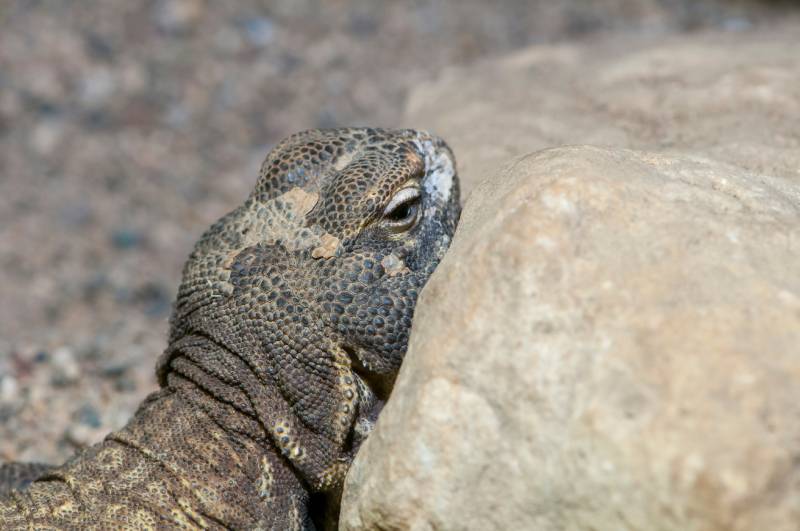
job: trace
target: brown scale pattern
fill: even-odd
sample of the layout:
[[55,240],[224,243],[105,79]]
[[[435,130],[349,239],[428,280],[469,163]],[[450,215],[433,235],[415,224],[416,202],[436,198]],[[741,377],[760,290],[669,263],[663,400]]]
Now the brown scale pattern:
[[[244,204],[213,225],[199,241],[186,264],[175,307],[168,346],[156,369],[163,389],[147,398],[126,427],[57,468],[17,465],[0,467],[0,488],[13,489],[0,503],[0,528],[81,529],[121,527],[135,529],[173,528],[308,529],[334,525],[342,481],[355,452],[374,424],[405,352],[417,295],[448,247],[459,216],[458,184],[451,153],[440,139],[412,130],[342,129],[305,131],[285,139],[269,154],[254,190]],[[419,195],[391,212],[384,211],[399,190],[412,187]],[[25,482],[38,475],[39,479],[24,489]]]

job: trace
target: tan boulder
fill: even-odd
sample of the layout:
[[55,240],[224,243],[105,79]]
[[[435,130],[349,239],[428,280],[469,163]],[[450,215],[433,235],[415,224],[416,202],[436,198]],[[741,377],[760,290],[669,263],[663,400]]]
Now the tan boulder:
[[479,529],[696,531],[800,530],[800,30],[785,29],[650,40],[616,37],[592,42],[535,47],[505,59],[449,71],[411,94],[406,125],[437,131],[454,147],[467,197],[463,218],[451,249],[420,298],[408,355],[377,428],[357,457],[346,481],[341,518],[342,529]]
[[420,85],[410,96],[405,125],[434,131],[448,140],[458,158],[463,187],[467,193],[510,159],[541,149],[568,144],[586,144],[676,152],[700,153],[756,171],[800,179],[800,25],[785,28],[652,39],[618,36],[581,43],[533,47],[505,59],[489,61],[481,65],[447,70],[435,81]]
[[800,185],[782,177],[769,177],[703,158],[593,147],[565,147],[524,156],[478,189],[468,202],[454,244],[421,296],[409,351],[391,399],[347,477],[341,517],[342,529],[388,529],[676,530],[797,530],[800,519]]

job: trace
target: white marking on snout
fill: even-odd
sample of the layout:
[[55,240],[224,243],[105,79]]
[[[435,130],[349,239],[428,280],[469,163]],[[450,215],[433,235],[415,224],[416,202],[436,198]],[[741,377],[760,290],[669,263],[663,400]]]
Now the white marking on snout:
[[433,141],[429,140],[415,140],[415,145],[424,156],[425,170],[425,178],[423,182],[423,186],[428,194],[437,200],[445,203],[449,200],[454,182],[455,170],[453,161],[445,149],[437,149]]

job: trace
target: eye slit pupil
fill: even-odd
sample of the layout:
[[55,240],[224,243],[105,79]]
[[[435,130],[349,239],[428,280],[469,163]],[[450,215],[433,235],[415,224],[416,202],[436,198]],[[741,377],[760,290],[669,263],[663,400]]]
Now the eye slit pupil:
[[406,219],[411,213],[411,208],[414,201],[407,201],[399,205],[394,209],[386,216],[388,220],[395,221],[402,221]]
[[407,231],[414,227],[417,223],[420,213],[421,194],[419,189],[414,187],[409,187],[403,189],[396,193],[385,209],[381,217],[384,228],[395,234]]

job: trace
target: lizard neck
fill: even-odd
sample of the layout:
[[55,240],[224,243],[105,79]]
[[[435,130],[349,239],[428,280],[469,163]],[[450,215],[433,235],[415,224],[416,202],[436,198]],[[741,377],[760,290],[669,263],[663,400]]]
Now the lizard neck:
[[[337,368],[348,362],[318,348],[315,340],[303,339],[311,350],[298,350],[295,357],[287,354],[289,350],[279,341],[278,346],[267,345],[255,335],[231,325],[230,319],[214,319],[207,315],[184,320],[181,327],[175,326],[169,347],[159,362],[158,373],[162,386],[173,389],[229,432],[242,434],[255,439],[266,447],[270,439],[273,447],[291,466],[310,493],[324,493],[340,488],[355,448],[347,436],[361,402],[352,376],[346,383],[352,388],[348,397],[342,396],[343,390],[335,385],[330,389],[330,379],[345,381],[346,377],[337,373]],[[309,378],[281,378],[281,374],[295,375],[300,372],[296,364],[305,362],[323,367],[323,373]],[[338,435],[325,428],[338,421]],[[351,402],[345,407],[340,405],[345,399]]]
[[[301,529],[308,502],[308,494],[295,472],[275,449],[259,424],[247,415],[222,402],[190,380],[173,377],[169,387],[149,396],[125,428],[109,436],[104,444],[118,444],[130,455],[135,468],[141,466],[136,455],[147,464],[150,479],[160,481],[169,494],[195,523],[213,523],[234,528],[242,528],[283,526],[287,529]],[[134,490],[147,490],[140,486]]]
[[[244,449],[241,459],[252,459],[258,455],[262,456],[255,465],[262,471],[249,478],[261,487],[270,482],[275,485],[270,491],[272,508],[281,507],[270,512],[289,520],[275,520],[280,524],[269,528],[294,529],[293,522],[302,527],[308,524],[309,511],[321,516],[319,523],[326,529],[335,529],[341,491],[338,485],[323,490],[319,487],[331,476],[343,475],[349,460],[342,459],[330,440],[300,422],[279,390],[279,385],[273,378],[274,371],[266,361],[266,356],[234,334],[225,334],[206,322],[181,337],[173,337],[158,370],[164,393],[174,393],[191,413],[201,413],[212,425],[206,429],[222,433],[213,438],[232,437]],[[199,440],[209,440],[208,435],[198,435]],[[226,347],[232,341],[232,348]]]
[[124,428],[107,436],[104,441],[85,450],[63,465],[48,472],[23,491],[10,493],[8,500],[0,497],[0,528],[117,528],[123,522],[130,528],[191,528],[276,529],[299,530],[309,528],[307,491],[285,459],[268,445],[251,423],[243,422],[241,431],[236,431],[237,421],[219,424],[222,413],[212,415],[206,411],[219,411],[220,406],[187,379],[181,383],[176,380],[174,385],[153,394],[144,401],[135,415]]
[[[6,506],[0,497],[0,516],[6,511],[20,527],[77,528],[114,528],[124,521],[132,527],[154,528],[159,526],[189,528],[277,529],[298,530],[312,528],[309,515],[310,490],[299,469],[287,456],[291,446],[279,449],[269,419],[284,416],[273,392],[244,360],[208,338],[191,336],[174,344],[177,348],[158,392],[149,395],[126,426],[34,482],[26,491],[15,493]],[[65,501],[55,508],[41,501],[53,498]],[[315,455],[310,450],[300,456],[300,463]]]

